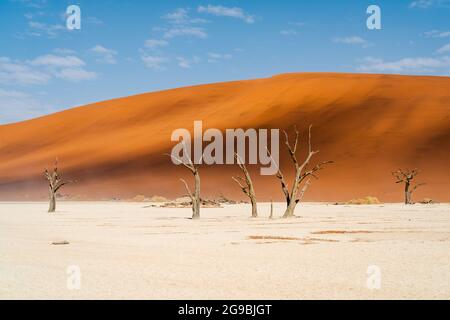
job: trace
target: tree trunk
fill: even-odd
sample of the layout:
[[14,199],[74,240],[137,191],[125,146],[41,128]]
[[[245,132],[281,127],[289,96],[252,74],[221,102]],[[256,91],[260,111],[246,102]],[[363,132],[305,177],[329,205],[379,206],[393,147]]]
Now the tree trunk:
[[200,176],[198,170],[195,170],[194,174],[195,182],[195,183],[192,208],[193,208],[193,212],[192,219],[199,219],[200,217],[200,207],[201,203],[200,196]]
[[254,197],[250,197],[251,201],[252,209],[252,216],[253,218],[257,218],[258,217],[257,208],[256,198]]
[[247,183],[248,185],[249,197],[251,202],[252,208],[252,216],[253,218],[257,218],[258,217],[257,208],[257,204],[256,197],[252,181],[248,171],[247,170],[244,165],[244,171],[246,178]]
[[405,170],[399,169],[396,171],[392,172],[392,175],[397,179],[396,183],[404,183],[404,189],[405,205],[410,205],[414,204],[412,198],[412,196],[416,189],[421,186],[425,184],[424,183],[420,183],[411,188],[412,184],[412,181],[419,172],[419,170],[418,169],[410,170]]
[[50,189],[49,196],[49,208],[48,212],[50,213],[54,213],[56,210],[56,196],[52,189],[51,191]]
[[285,212],[283,216],[283,218],[287,218],[294,217],[294,214],[297,203],[298,192],[299,190],[299,185],[301,182],[300,173],[302,172],[298,169],[296,175],[290,196],[290,201],[289,201]]
[[290,201],[290,202],[283,216],[283,218],[289,218],[294,217],[294,215],[295,209],[297,204],[296,201]]
[[406,205],[411,204],[411,192],[409,191],[410,185],[410,183],[408,182],[406,183],[405,184],[405,203]]
[[406,191],[408,192],[405,192],[405,204],[408,205],[412,204],[412,193],[410,191]]
[[273,200],[271,200],[270,213],[269,219],[273,219]]

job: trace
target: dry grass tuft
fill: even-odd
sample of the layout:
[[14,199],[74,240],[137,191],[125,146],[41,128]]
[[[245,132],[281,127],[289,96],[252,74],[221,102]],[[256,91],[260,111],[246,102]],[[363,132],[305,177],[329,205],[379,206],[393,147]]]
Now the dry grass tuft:
[[354,205],[366,205],[381,204],[381,203],[378,199],[378,198],[370,196],[366,196],[365,198],[357,199],[350,200],[347,204]]
[[153,196],[149,199],[150,202],[161,203],[167,202],[170,201],[166,198],[162,196],[155,195]]

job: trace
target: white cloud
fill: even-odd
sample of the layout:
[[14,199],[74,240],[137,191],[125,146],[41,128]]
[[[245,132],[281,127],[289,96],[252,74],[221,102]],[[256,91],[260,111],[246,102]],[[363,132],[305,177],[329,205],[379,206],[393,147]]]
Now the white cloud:
[[0,121],[3,123],[9,123],[25,119],[29,119],[46,114],[55,111],[55,108],[49,105],[42,103],[33,96],[29,94],[23,92],[12,90],[7,90],[0,88]]
[[305,23],[303,22],[289,22],[288,25],[291,26],[290,28],[279,31],[282,36],[294,36],[298,34],[298,29],[299,29],[305,25]]
[[211,52],[207,54],[208,58],[208,62],[211,63],[217,62],[219,60],[228,60],[232,59],[232,55],[230,54],[223,54]]
[[144,63],[146,67],[155,70],[162,70],[166,69],[164,65],[170,60],[168,58],[160,56],[143,55],[142,54],[141,59]]
[[31,61],[30,64],[34,66],[43,66],[64,67],[78,67],[83,66],[86,64],[82,60],[75,56],[59,56],[51,54],[47,54],[47,55],[40,56]]
[[29,21],[28,26],[32,29],[26,33],[26,35],[35,36],[39,37],[43,35],[47,35],[48,37],[52,38],[56,37],[59,33],[60,32],[66,30],[66,28],[62,25],[57,24],[51,25],[44,23],[37,22],[33,21]]
[[203,28],[197,27],[175,27],[177,28],[172,28],[168,30],[166,30],[163,36],[164,38],[168,39],[181,36],[196,37],[202,39],[207,38],[207,34]]
[[443,54],[449,52],[450,52],[450,43],[445,45],[444,46],[437,50],[438,55],[439,54]]
[[14,61],[7,57],[0,57],[0,83],[7,84],[32,85],[42,85],[48,83],[48,81],[55,77],[71,81],[91,80],[97,77],[96,72],[88,71],[83,68],[85,65],[84,61],[75,56],[59,56],[51,54],[46,55],[40,56],[30,61]]
[[410,3],[409,7],[413,8],[417,7],[418,8],[427,8],[431,6],[433,2],[432,0],[418,0]]
[[192,59],[188,59],[183,57],[177,57],[178,65],[179,67],[183,68],[188,69],[192,67],[192,64],[196,64],[200,62],[200,58],[196,56],[195,55]]
[[306,24],[303,22],[291,22],[288,24],[296,27],[302,27]]
[[186,23],[188,20],[188,13],[187,9],[182,8],[178,8],[173,12],[169,13],[163,16],[163,18],[168,20],[172,23],[179,24]]
[[359,66],[358,70],[364,72],[394,73],[425,73],[429,74],[447,72],[450,70],[450,56],[445,56],[440,58],[419,57],[409,58],[405,58],[398,60],[389,62],[384,60],[370,57],[363,58],[363,63]]
[[0,83],[9,84],[34,85],[41,85],[47,83],[51,77],[47,74],[36,70],[34,70],[27,65],[23,63],[19,62],[14,62],[10,59],[6,57],[0,57]]
[[444,31],[432,30],[423,33],[423,36],[430,38],[443,38],[450,37],[450,31]]
[[52,51],[55,53],[61,55],[72,55],[76,54],[76,51],[72,50],[73,49],[61,48],[57,48]]
[[[154,27],[153,31],[162,33],[162,39],[169,39],[177,37],[193,37],[203,39],[207,38],[208,35],[205,29],[202,27],[195,26],[195,24],[205,23],[209,21],[197,18],[191,18],[188,13],[189,13],[189,9],[179,8],[161,17],[169,23],[164,27]],[[168,45],[168,42],[164,40],[159,40],[151,39],[146,42],[146,47],[153,50],[159,47],[163,47]]]
[[409,6],[411,8],[418,8],[425,9],[433,7],[446,7],[450,6],[450,0],[418,0],[411,2]]
[[364,48],[366,48],[372,45],[371,43],[370,43],[366,40],[358,36],[348,36],[350,37],[338,38],[334,38],[332,42],[345,44],[352,45],[359,45],[363,47]]
[[163,16],[162,18],[168,21],[169,23],[177,25],[187,25],[192,24],[207,23],[208,21],[204,19],[198,18],[191,18],[189,15],[189,10],[184,8],[177,8],[177,9]]
[[27,21],[27,28],[25,31],[16,33],[15,36],[18,38],[22,39],[26,37],[39,37],[46,36],[49,38],[55,38],[62,32],[67,31],[67,28],[65,26],[65,18],[61,21],[57,21],[54,23],[47,23],[36,21],[38,19],[45,17],[54,17],[56,14],[51,14],[48,10],[44,9],[48,4],[49,0],[9,0],[15,2],[19,2],[31,9],[24,14]]
[[151,49],[155,49],[160,47],[164,47],[168,46],[169,42],[165,40],[151,39],[149,39],[145,41],[145,47]]
[[92,17],[89,17],[83,18],[83,22],[88,24],[97,25],[102,25],[103,23],[103,21],[96,17],[90,16]]
[[19,2],[23,4],[28,7],[37,9],[41,9],[47,6],[47,0],[12,0],[15,2]]
[[251,24],[255,22],[255,17],[252,15],[246,13],[243,9],[236,7],[227,7],[218,5],[218,6],[209,5],[207,6],[199,6],[197,10],[200,13],[213,14],[211,15],[220,16],[231,17],[240,19],[246,22],[247,23]]
[[84,80],[92,80],[96,78],[97,78],[97,74],[94,72],[88,71],[81,68],[66,68],[68,69],[63,69],[55,73],[55,76],[62,79],[70,81],[77,82]]
[[23,98],[28,96],[26,93],[15,91],[14,90],[10,91],[5,90],[1,88],[0,89],[0,98]]
[[90,52],[94,54],[97,58],[97,61],[100,62],[110,64],[116,64],[117,62],[116,58],[117,54],[118,53],[114,50],[106,48],[100,45],[97,45],[90,49]]
[[45,12],[41,11],[37,11],[35,12],[28,12],[24,14],[24,17],[29,20],[31,20],[36,17],[40,17],[45,16]]
[[284,30],[280,31],[280,34],[284,36],[290,36],[297,35],[297,31],[296,31],[292,29],[287,29],[289,30]]

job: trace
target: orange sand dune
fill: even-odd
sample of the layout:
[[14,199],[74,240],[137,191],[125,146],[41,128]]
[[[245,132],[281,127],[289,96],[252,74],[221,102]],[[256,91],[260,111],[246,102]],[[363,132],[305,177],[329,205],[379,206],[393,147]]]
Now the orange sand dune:
[[[382,201],[402,201],[401,186],[395,184],[390,172],[399,167],[419,167],[422,172],[417,180],[428,184],[417,192],[416,199],[428,197],[441,201],[450,201],[450,78],[443,77],[316,73],[282,74],[271,78],[204,85],[150,93],[107,101],[76,108],[28,121],[0,126],[0,199],[44,199],[48,190],[42,172],[45,167],[51,167],[55,157],[59,158],[61,170],[67,179],[77,179],[77,183],[65,188],[61,193],[86,199],[118,198],[127,199],[139,194],[175,197],[183,195],[184,189],[178,178],[192,178],[185,168],[174,166],[165,154],[175,145],[169,140],[173,130],[179,128],[193,129],[193,120],[203,120],[204,128],[291,128],[296,124],[303,134],[310,123],[314,125],[313,138],[314,146],[321,151],[316,160],[334,160],[336,164],[321,172],[319,180],[313,181],[305,200],[326,201],[340,201],[370,195],[379,197]],[[201,168],[202,189],[206,197],[222,195],[241,198],[241,192],[231,179],[231,175],[239,172],[236,166],[213,166]],[[260,177],[256,167],[252,169],[257,194],[261,200],[282,200],[282,194],[276,177]],[[282,166],[288,177],[292,172],[286,149],[281,144]]]

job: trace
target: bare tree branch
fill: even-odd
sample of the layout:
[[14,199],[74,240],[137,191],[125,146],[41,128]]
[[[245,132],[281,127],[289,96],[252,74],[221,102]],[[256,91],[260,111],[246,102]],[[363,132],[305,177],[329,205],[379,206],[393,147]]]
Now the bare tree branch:
[[309,126],[308,133],[308,153],[304,161],[300,165],[296,153],[298,145],[299,135],[297,128],[295,128],[295,142],[293,148],[289,140],[289,136],[286,131],[283,131],[285,136],[285,144],[295,168],[295,176],[290,192],[280,169],[278,167],[277,178],[281,181],[282,190],[286,198],[287,206],[286,210],[283,216],[285,218],[294,216],[295,207],[303,198],[310,184],[309,178],[301,190],[300,191],[300,186],[305,179],[310,176],[318,179],[316,173],[324,168],[326,165],[334,163],[333,161],[327,161],[319,163],[308,170],[308,167],[312,159],[320,151],[314,151],[312,145],[312,126]]
[[194,192],[191,191],[187,183],[184,179],[180,179],[183,183],[187,191],[192,203],[192,219],[200,219],[200,207],[201,203],[200,192],[200,177],[198,169],[199,165],[193,162],[191,158],[187,156],[187,151],[186,146],[184,141],[182,141],[183,151],[183,155],[188,159],[188,163],[177,157],[171,154],[165,154],[178,162],[178,163],[183,165],[190,170],[194,177]]
[[241,158],[238,153],[235,153],[235,158],[239,167],[243,173],[245,178],[239,176],[231,178],[239,185],[241,189],[249,198],[251,202],[252,208],[252,217],[256,217],[258,216],[257,211],[257,206],[256,197],[253,185],[253,183],[248,170],[247,170],[246,166]]
[[310,179],[308,179],[304,185],[297,200],[296,201],[297,203],[301,201],[303,198],[307,190],[311,183]]
[[46,179],[48,183],[49,187],[49,208],[48,213],[52,213],[56,211],[56,194],[61,187],[68,184],[75,182],[73,181],[63,181],[58,172],[58,160],[57,157],[54,164],[54,168],[52,173],[50,173],[46,168],[44,171],[44,176]]
[[425,185],[425,183],[420,183],[411,188],[412,180],[419,174],[419,170],[417,168],[412,170],[406,169],[407,170],[399,169],[396,171],[391,172],[391,174],[397,179],[396,184],[403,183],[404,183],[405,204],[411,204],[413,203],[412,199],[412,195],[415,190],[421,186]]
[[278,163],[275,161],[267,147],[266,148],[266,149],[272,161],[277,167],[277,172],[276,176],[277,178],[280,182],[282,190],[286,200],[287,205],[289,205],[290,201],[290,194],[288,188],[288,184],[287,184],[283,174]]

